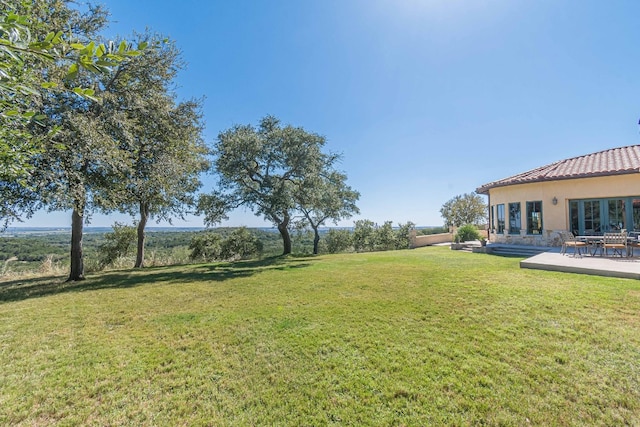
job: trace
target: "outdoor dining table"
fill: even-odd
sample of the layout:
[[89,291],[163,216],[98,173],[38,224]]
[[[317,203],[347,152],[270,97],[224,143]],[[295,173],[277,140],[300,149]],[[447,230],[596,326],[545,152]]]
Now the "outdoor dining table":
[[[604,250],[603,243],[604,235],[586,235],[584,236],[576,236],[575,239],[579,241],[583,241],[587,243],[590,247],[589,254],[593,257],[600,249],[600,255],[604,255]],[[632,236],[627,236],[627,256],[633,255],[633,246],[629,244],[638,244],[640,237]]]
[[603,254],[603,246],[602,248],[603,236],[601,235],[586,235],[584,236],[576,236],[575,239],[579,241],[582,241],[587,243],[590,249],[588,249],[590,256],[594,256],[597,252],[599,248],[602,256]]

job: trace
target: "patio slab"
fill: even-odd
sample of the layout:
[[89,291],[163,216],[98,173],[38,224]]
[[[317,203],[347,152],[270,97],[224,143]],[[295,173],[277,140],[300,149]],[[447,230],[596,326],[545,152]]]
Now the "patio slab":
[[595,275],[602,276],[623,278],[640,279],[640,257],[617,258],[611,257],[590,256],[576,257],[572,255],[565,255],[555,252],[545,252],[526,259],[520,262],[520,267],[524,268]]

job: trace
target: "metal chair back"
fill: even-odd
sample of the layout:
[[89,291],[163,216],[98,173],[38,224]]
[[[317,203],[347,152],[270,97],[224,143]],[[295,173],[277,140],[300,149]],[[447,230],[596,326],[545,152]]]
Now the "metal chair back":
[[627,236],[625,231],[621,233],[604,233],[603,238],[603,246],[606,254],[608,253],[608,249],[612,249],[615,256],[616,252],[621,256],[623,256],[623,249],[625,254],[627,253]]

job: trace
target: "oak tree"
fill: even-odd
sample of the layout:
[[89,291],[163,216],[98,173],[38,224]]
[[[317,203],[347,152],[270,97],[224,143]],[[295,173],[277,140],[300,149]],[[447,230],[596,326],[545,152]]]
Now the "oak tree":
[[487,207],[485,202],[481,196],[473,192],[466,194],[458,195],[444,203],[440,210],[441,215],[445,221],[445,226],[450,226],[459,227],[466,224],[480,225],[484,221],[486,221],[487,211]]
[[[122,168],[126,159],[121,156],[112,131],[120,125],[115,121],[104,120],[102,104],[98,100],[99,94],[105,91],[106,87],[100,79],[103,72],[114,67],[123,68],[127,61],[111,60],[109,50],[105,45],[93,42],[106,24],[108,13],[101,7],[90,7],[83,11],[71,6],[68,0],[36,0],[28,11],[33,22],[37,22],[30,33],[38,41],[64,47],[67,42],[56,41],[57,35],[49,41],[49,35],[63,30],[69,41],[73,41],[73,49],[79,49],[78,55],[87,55],[87,62],[80,58],[81,64],[91,72],[82,74],[78,63],[69,64],[63,50],[58,52],[54,46],[51,52],[58,53],[50,58],[50,53],[28,57],[31,69],[51,90],[44,90],[31,100],[44,119],[28,127],[28,133],[44,142],[34,149],[27,152],[28,166],[26,170],[23,186],[36,196],[36,202],[47,206],[49,210],[72,210],[71,257],[69,280],[82,280],[84,276],[84,263],[82,243],[83,225],[95,209],[109,209],[113,202],[108,196],[109,192],[96,190],[109,188]],[[117,50],[125,52],[128,45],[124,41]],[[90,63],[97,57],[95,64]]]
[[317,255],[320,238],[319,228],[331,219],[335,225],[339,220],[349,218],[355,214],[360,213],[356,203],[359,198],[359,193],[346,184],[346,174],[331,169],[332,164],[325,164],[319,175],[315,177],[311,177],[296,188],[295,197],[297,207],[302,214],[301,225],[311,227],[314,233],[313,248],[313,253]]
[[[92,93],[100,90],[96,74],[88,73],[69,75],[69,70],[63,61],[44,61],[39,59],[38,68],[47,80],[67,90],[43,91],[38,98],[38,108],[47,119],[39,126],[32,126],[29,130],[47,141],[29,159],[30,172],[29,176],[30,187],[35,188],[39,198],[51,210],[72,209],[71,260],[69,280],[82,280],[84,276],[82,237],[84,223],[93,208],[103,205],[104,201],[94,196],[93,188],[107,183],[108,177],[118,170],[120,162],[114,141],[101,125],[99,119],[100,105],[91,98],[80,96],[72,89],[75,84],[91,89]],[[38,0],[32,13],[50,29],[67,28],[77,43],[89,44],[106,25],[107,12],[100,8],[90,8],[86,13],[70,8],[66,1]]]
[[244,205],[250,207],[256,215],[261,215],[276,226],[282,238],[284,255],[291,253],[292,246],[289,228],[298,210],[297,191],[317,178],[326,166],[332,164],[334,155],[323,153],[322,149],[326,143],[325,138],[317,134],[308,132],[302,128],[289,125],[282,126],[277,118],[270,115],[261,120],[257,128],[250,125],[238,125],[219,134],[214,150],[215,159],[214,164],[220,176],[220,185],[230,207]]
[[116,199],[113,210],[139,215],[137,229],[137,252],[135,267],[144,267],[145,228],[151,218],[170,221],[175,216],[182,218],[189,208],[195,204],[194,193],[201,187],[200,174],[209,169],[208,150],[202,135],[204,126],[201,110],[202,100],[177,101],[173,84],[178,71],[183,68],[179,50],[174,43],[157,35],[147,33],[133,36],[141,39],[141,43],[153,44],[161,47],[144,51],[141,55],[103,76],[104,91],[101,116],[105,117],[104,122],[118,123],[112,128],[114,139],[118,141],[119,150],[126,161],[118,180],[108,188],[103,188],[106,192],[105,198]]

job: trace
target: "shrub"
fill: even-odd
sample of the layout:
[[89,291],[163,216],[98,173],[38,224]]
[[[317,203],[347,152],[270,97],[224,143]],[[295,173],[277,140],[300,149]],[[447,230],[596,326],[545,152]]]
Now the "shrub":
[[415,224],[411,222],[404,224],[399,224],[398,228],[394,229],[392,225],[392,221],[385,221],[383,225],[378,226],[372,220],[356,220],[352,237],[353,247],[356,252],[373,251],[383,251],[401,249],[408,249],[410,245],[410,233],[414,228]]
[[445,226],[439,226],[437,227],[432,227],[422,228],[418,230],[417,229],[417,234],[420,235],[427,235],[438,234],[447,233],[449,232],[449,228]]
[[466,224],[458,229],[456,236],[459,240],[463,242],[467,241],[478,240],[480,239],[480,234],[478,231],[477,227],[471,224]]
[[410,221],[405,224],[399,224],[399,228],[396,230],[395,243],[395,249],[406,249],[410,248],[411,241],[410,240],[410,235],[415,226],[416,225]]
[[136,226],[130,226],[115,222],[112,227],[113,231],[104,234],[105,242],[100,245],[98,249],[100,255],[99,268],[103,268],[112,264],[117,260],[122,257],[129,255],[133,252],[134,244],[137,238],[136,231]]
[[252,233],[245,227],[240,227],[230,232],[224,239],[219,233],[208,231],[198,234],[193,237],[189,246],[191,252],[189,256],[192,260],[201,260],[206,262],[217,260],[231,260],[247,258],[258,255],[263,251],[263,243]]
[[352,233],[348,230],[330,229],[324,237],[321,243],[324,247],[325,251],[329,253],[336,253],[349,251],[352,247],[353,244]]
[[212,261],[220,258],[222,249],[221,245],[222,239],[220,235],[209,231],[208,231],[194,235],[190,243],[189,248],[191,252],[189,256],[192,260]]
[[374,232],[375,250],[382,251],[392,250],[396,249],[396,235],[393,229],[391,221],[385,221],[385,223],[381,226],[376,227]]
[[375,247],[375,225],[373,221],[365,219],[355,221],[355,225],[353,233],[353,244],[355,252],[373,251]]
[[243,259],[255,256],[262,252],[263,246],[259,239],[245,227],[240,227],[229,234],[229,236],[222,242],[220,256],[223,259]]

